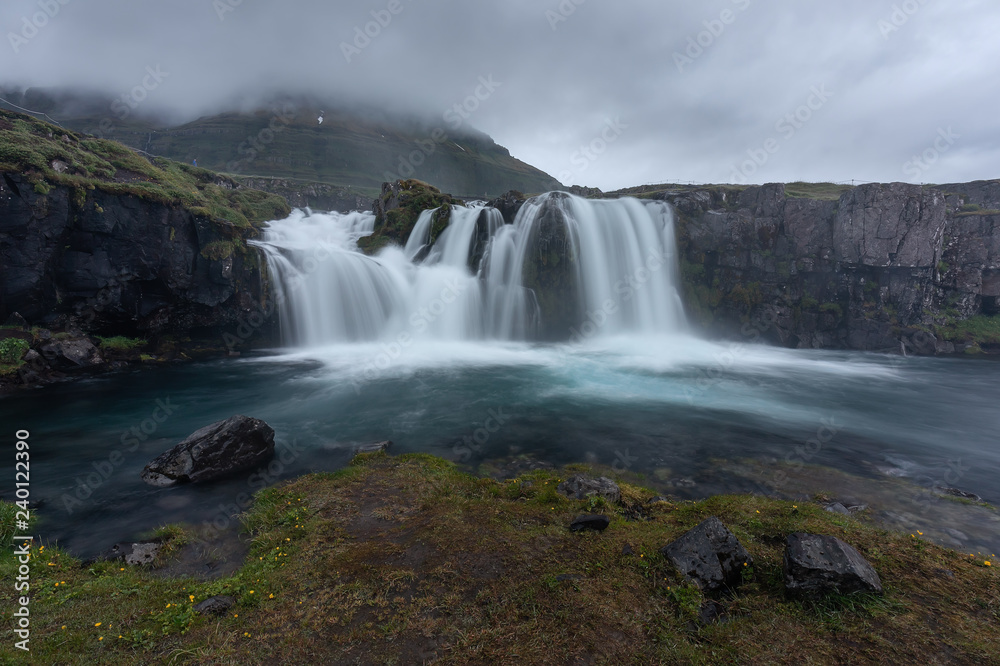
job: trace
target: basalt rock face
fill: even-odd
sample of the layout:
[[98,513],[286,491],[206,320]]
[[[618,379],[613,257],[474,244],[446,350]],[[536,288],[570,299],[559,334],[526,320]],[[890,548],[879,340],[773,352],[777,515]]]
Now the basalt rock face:
[[563,195],[556,195],[543,200],[528,240],[528,246],[532,250],[524,259],[522,285],[535,294],[539,311],[546,314],[540,322],[538,334],[542,340],[564,340],[569,331],[583,320],[583,304],[580,298],[577,249],[570,235],[563,203]]
[[75,328],[94,334],[148,337],[170,334],[222,340],[224,331],[236,328],[252,313],[259,313],[265,300],[265,283],[256,249],[245,247],[245,237],[256,233],[255,229],[228,229],[226,223],[198,216],[184,209],[129,195],[54,186],[43,195],[22,176],[8,173],[0,176],[0,321],[17,311],[31,324],[59,328]]
[[668,191],[652,195],[673,204],[679,215],[678,231],[686,304],[693,321],[709,333],[745,342],[761,340],[788,347],[847,349],[928,354],[958,352],[977,343],[947,340],[947,327],[972,316],[997,314],[1000,292],[1000,185],[998,181],[930,187],[893,183],[848,187],[838,199],[789,196],[781,183],[742,188],[722,187]]

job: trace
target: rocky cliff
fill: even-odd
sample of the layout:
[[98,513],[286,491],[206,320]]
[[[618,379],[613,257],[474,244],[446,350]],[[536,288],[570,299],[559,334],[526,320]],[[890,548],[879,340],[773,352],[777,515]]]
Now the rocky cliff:
[[672,203],[679,214],[678,239],[682,260],[686,301],[693,319],[707,331],[730,338],[758,338],[788,347],[850,349],[928,354],[1000,350],[1000,323],[993,319],[1000,294],[1000,181],[928,187],[896,183],[864,185],[841,192],[776,184],[739,189],[726,187],[667,190],[648,195]]

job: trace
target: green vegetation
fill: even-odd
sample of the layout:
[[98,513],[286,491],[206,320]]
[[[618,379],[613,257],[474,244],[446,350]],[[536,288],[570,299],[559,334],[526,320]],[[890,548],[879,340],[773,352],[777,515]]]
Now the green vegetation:
[[816,183],[794,182],[785,185],[785,192],[787,197],[794,198],[803,198],[834,201],[838,201],[843,194],[853,189],[855,186],[847,185],[839,185],[831,183]]
[[123,352],[133,351],[145,346],[147,342],[146,340],[121,336],[116,336],[112,337],[99,337],[101,350],[107,350]]
[[[173,206],[182,206],[194,214],[208,218],[234,238],[245,236],[244,232],[269,220],[286,216],[291,212],[283,198],[253,190],[242,189],[231,179],[208,170],[159,158],[149,159],[117,142],[92,138],[19,114],[0,111],[0,171],[24,174],[40,195],[48,194],[54,184],[72,188],[72,201],[81,210],[94,190],[113,195],[129,196]],[[95,200],[93,209],[100,213],[102,209]]]
[[977,348],[981,345],[1000,345],[1000,316],[993,316],[979,315],[965,320],[952,321],[936,329],[939,337],[949,341],[971,343]]
[[[555,490],[563,474],[539,470],[505,482],[465,475],[448,462],[425,455],[390,456],[360,455],[351,466],[335,474],[314,474],[260,492],[244,523],[253,535],[245,565],[233,575],[219,580],[165,579],[148,570],[108,562],[85,567],[58,548],[33,549],[32,656],[40,663],[202,663],[246,665],[272,663],[277,653],[285,663],[508,663],[515,654],[517,663],[813,663],[930,663],[942,655],[965,664],[1000,662],[1000,576],[987,558],[949,551],[910,535],[887,532],[850,517],[831,514],[818,505],[746,496],[722,496],[695,503],[651,502],[653,491],[622,483],[622,505],[567,499]],[[659,549],[710,515],[719,516],[755,558],[738,593],[722,600],[728,621],[702,626],[696,620],[704,597],[698,589],[680,579],[659,553]],[[786,597],[781,573],[784,536],[797,531],[835,535],[856,547],[875,566],[886,590],[885,596],[833,596],[814,603]],[[592,508],[604,511],[613,521],[604,533],[571,533],[567,526],[574,517]],[[219,593],[235,597],[237,605],[221,617],[196,615],[192,605]],[[198,535],[174,529],[160,533],[174,550]],[[15,557],[1,558],[0,575],[13,581]],[[5,608],[13,608],[13,588],[0,592]],[[1,658],[13,659],[12,640],[0,646]]]
[[743,311],[748,313],[754,308],[763,303],[764,299],[760,283],[756,282],[744,284],[736,284],[725,298]]
[[0,341],[0,363],[7,364],[15,364],[21,361],[21,360],[30,347],[28,342],[19,338],[10,337]]
[[839,320],[843,317],[843,309],[840,304],[834,303],[824,303],[819,306],[820,312],[832,314]]
[[[463,205],[462,201],[443,193],[437,188],[418,180],[411,179],[400,182],[400,189],[383,193],[375,209],[384,211],[376,217],[374,234],[360,239],[358,246],[368,254],[373,254],[390,243],[405,244],[421,213],[426,210],[438,209],[433,218],[429,240],[432,244],[448,225],[452,205]],[[397,206],[389,208],[395,198]]]

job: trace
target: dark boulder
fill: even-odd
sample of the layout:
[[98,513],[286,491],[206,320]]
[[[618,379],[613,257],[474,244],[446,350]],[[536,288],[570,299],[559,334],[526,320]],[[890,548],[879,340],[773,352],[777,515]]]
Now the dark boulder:
[[39,350],[44,359],[49,362],[52,368],[63,371],[98,367],[104,364],[104,360],[96,346],[87,338],[52,341],[41,345]]
[[559,484],[557,491],[573,498],[582,500],[594,496],[600,497],[613,504],[619,502],[621,497],[620,489],[615,482],[606,477],[592,478],[581,475],[575,475]]
[[526,199],[525,195],[518,191],[514,190],[510,190],[499,197],[488,202],[487,206],[494,208],[500,212],[506,224],[513,224],[517,214],[525,203]]
[[742,581],[743,570],[754,562],[752,558],[735,537],[718,518],[713,516],[692,529],[660,551],[678,570],[684,576],[696,584],[706,593],[714,593],[729,589],[735,589]]
[[200,614],[222,615],[235,605],[236,601],[233,597],[224,595],[219,595],[204,600],[193,607],[194,611]]
[[586,530],[603,531],[610,525],[610,520],[607,516],[601,515],[580,515],[570,524],[570,530],[574,532]]
[[870,564],[853,547],[834,537],[797,533],[787,538],[783,569],[786,589],[790,594],[804,596],[817,596],[828,593],[850,594],[863,592],[881,594],[883,589],[878,575]]
[[202,428],[191,435],[173,448],[150,462],[142,471],[142,480],[151,485],[164,487],[180,483],[209,481],[253,468],[269,460],[274,454],[274,430],[261,420],[237,415]]

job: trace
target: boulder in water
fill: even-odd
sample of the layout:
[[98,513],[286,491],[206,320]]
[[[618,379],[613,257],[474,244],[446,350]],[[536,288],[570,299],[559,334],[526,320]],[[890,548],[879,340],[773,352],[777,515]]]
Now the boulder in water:
[[210,481],[253,468],[269,460],[274,454],[274,430],[263,421],[245,416],[237,415],[202,428],[194,433],[174,447],[146,465],[141,474],[143,481],[151,485],[163,487],[181,483]]

